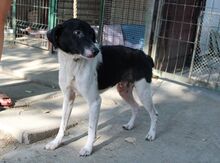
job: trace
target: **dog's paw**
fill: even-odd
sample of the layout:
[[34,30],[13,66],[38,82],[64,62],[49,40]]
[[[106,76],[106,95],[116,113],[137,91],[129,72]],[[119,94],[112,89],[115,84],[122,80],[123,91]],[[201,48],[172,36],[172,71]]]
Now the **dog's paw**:
[[89,148],[86,147],[82,148],[80,152],[79,151],[80,156],[85,157],[91,155],[92,151],[92,148]]
[[149,141],[153,141],[155,139],[156,133],[155,131],[149,131],[145,138],[145,140]]
[[132,125],[128,123],[129,124],[125,124],[121,127],[126,130],[130,130],[135,126],[133,125]]
[[44,149],[49,150],[55,150],[59,145],[60,144],[55,141],[52,141],[47,144],[46,145],[44,148]]

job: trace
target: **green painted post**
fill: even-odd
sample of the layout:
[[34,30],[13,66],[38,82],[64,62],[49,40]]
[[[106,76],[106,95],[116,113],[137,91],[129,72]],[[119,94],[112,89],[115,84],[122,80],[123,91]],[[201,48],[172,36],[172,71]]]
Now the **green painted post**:
[[12,21],[13,35],[13,43],[15,43],[16,35],[16,0],[13,0],[12,13]]
[[[48,30],[52,29],[57,23],[57,12],[56,14],[57,8],[57,0],[50,0],[49,2],[49,6],[48,21]],[[50,50],[53,55],[54,51],[53,46],[49,43],[48,49]]]
[[56,18],[57,14],[56,16],[57,6],[57,0],[50,0],[49,7],[48,22],[48,28],[51,29],[56,25],[57,21],[57,16]]

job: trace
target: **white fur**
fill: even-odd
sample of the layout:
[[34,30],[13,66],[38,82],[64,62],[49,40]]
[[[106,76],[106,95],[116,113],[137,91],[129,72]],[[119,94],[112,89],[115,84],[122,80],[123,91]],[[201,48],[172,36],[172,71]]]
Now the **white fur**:
[[148,112],[150,116],[151,121],[150,125],[150,129],[147,134],[145,139],[151,141],[155,139],[156,131],[156,124],[158,116],[158,113],[153,103],[152,98],[151,88],[151,84],[146,82],[145,79],[142,79],[134,83],[137,94],[141,102],[144,106],[144,107]]
[[60,64],[59,73],[59,85],[64,95],[63,106],[63,111],[62,118],[58,134],[54,140],[46,145],[45,149],[56,149],[60,144],[64,135],[64,132],[67,126],[68,120],[70,116],[73,105],[74,100],[76,91],[82,95],[85,99],[89,105],[90,112],[89,121],[88,140],[84,148],[81,150],[80,155],[87,155],[91,154],[92,150],[92,146],[95,139],[95,134],[98,120],[99,112],[101,101],[98,90],[97,85],[97,75],[96,68],[98,64],[102,60],[100,54],[94,58],[90,59],[81,58],[80,55],[70,55],[66,53],[59,49],[58,52],[58,60]]
[[[89,105],[89,120],[88,137],[87,142],[80,152],[80,156],[86,156],[91,154],[96,134],[97,126],[99,115],[101,100],[98,89],[97,77],[97,73],[96,69],[99,63],[102,62],[102,57],[100,53],[94,58],[88,59],[79,55],[71,55],[66,53],[59,49],[58,50],[58,59],[60,64],[59,75],[59,84],[62,91],[64,95],[63,106],[63,110],[61,122],[59,130],[57,135],[54,140],[47,144],[44,148],[54,150],[60,145],[71,113],[75,97],[76,91],[81,94]],[[123,126],[125,129],[129,129],[133,128],[139,106],[135,101],[133,97],[132,92],[133,87],[135,87],[138,95],[145,108],[149,112],[151,120],[151,126],[146,138],[152,141],[155,137],[156,129],[157,113],[154,107],[152,100],[151,91],[151,85],[144,80],[146,79],[142,79],[142,80],[135,82],[134,85],[130,85],[130,87],[127,87],[125,91],[119,91],[119,93],[122,97],[132,108],[132,116],[129,122]]]

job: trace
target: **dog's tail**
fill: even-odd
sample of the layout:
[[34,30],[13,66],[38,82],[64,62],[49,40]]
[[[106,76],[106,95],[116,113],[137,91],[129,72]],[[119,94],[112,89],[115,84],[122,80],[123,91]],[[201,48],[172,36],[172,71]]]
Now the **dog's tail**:
[[154,65],[155,67],[154,62],[151,56],[150,55],[146,55],[148,59],[149,63],[153,69]]
[[145,78],[147,82],[151,82],[152,76],[153,76],[152,69],[154,66],[154,62],[151,56],[146,54],[142,51],[138,51],[140,52],[142,57],[141,58],[142,61],[139,63],[143,63],[143,68],[141,68],[145,71],[143,71]]
[[146,54],[142,51],[140,49],[139,53],[140,52],[142,56],[142,58],[144,62],[144,63],[148,64],[145,66],[149,67],[149,65],[151,69],[152,68],[155,66],[154,63],[154,62],[151,56]]

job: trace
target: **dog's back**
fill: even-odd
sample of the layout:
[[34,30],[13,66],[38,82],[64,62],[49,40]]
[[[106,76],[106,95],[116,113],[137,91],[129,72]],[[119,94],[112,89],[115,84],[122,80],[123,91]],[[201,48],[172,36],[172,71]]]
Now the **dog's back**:
[[143,51],[126,47],[122,46],[102,46],[101,48],[102,58],[103,62],[98,66],[98,79],[99,89],[104,89],[110,86],[113,86],[119,82],[122,81],[132,82],[145,78],[147,82],[151,83],[152,73],[152,68],[154,65],[152,58],[144,53]]

